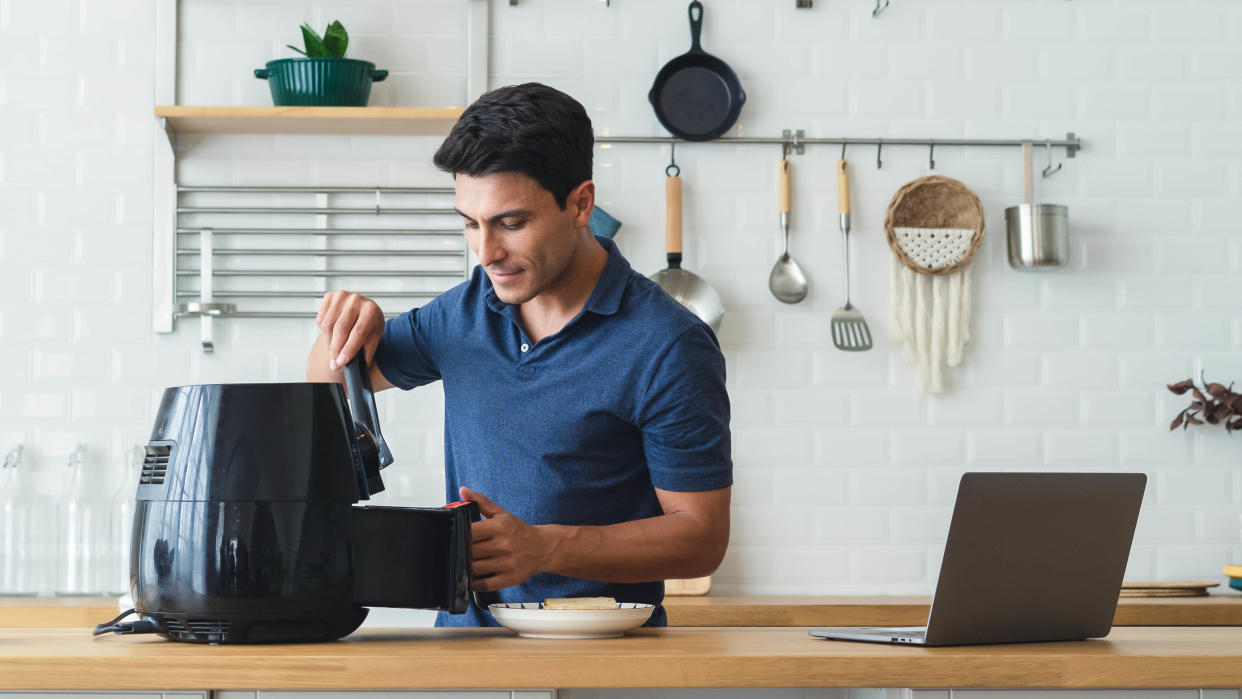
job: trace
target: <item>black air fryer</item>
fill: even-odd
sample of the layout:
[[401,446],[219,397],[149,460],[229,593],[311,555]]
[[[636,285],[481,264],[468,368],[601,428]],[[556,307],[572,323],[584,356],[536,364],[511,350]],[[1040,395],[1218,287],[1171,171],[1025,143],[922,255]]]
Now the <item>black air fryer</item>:
[[470,523],[479,518],[475,503],[460,503],[439,508],[360,507],[353,504],[383,490],[379,470],[393,461],[381,435],[367,370],[361,354],[346,367],[346,390],[336,383],[215,384],[166,388],[143,463],[132,535],[131,582],[138,622],[100,628],[121,632],[155,632],[172,640],[215,643],[320,641],[341,638],[360,626],[371,606],[437,609],[465,613],[470,595]]

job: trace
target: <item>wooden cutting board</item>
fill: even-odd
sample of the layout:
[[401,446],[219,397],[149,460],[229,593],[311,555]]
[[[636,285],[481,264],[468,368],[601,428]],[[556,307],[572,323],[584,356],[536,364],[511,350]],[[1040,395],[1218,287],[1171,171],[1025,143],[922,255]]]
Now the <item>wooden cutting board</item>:
[[665,596],[698,596],[705,595],[709,592],[711,585],[711,576],[688,579],[670,579],[665,581]]

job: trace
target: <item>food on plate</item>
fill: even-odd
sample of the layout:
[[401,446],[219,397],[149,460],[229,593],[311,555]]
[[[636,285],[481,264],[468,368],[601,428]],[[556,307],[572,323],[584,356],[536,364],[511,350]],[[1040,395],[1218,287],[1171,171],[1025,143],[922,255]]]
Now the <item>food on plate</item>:
[[617,601],[611,597],[580,597],[576,598],[548,598],[543,601],[543,609],[617,609]]

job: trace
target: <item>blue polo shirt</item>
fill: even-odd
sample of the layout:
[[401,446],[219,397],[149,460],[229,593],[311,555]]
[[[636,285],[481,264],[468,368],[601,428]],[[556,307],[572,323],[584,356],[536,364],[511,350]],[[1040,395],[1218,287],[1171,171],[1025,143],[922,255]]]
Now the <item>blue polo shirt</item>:
[[[712,330],[650,280],[634,271],[610,240],[596,238],[608,253],[607,263],[583,310],[558,332],[533,343],[522,328],[517,307],[500,302],[483,268],[476,266],[470,279],[420,307],[388,321],[374,359],[387,381],[405,390],[437,380],[444,382],[446,501],[457,501],[459,485],[476,490],[529,524],[606,525],[662,515],[655,488],[673,491],[707,491],[733,484],[724,358]],[[535,602],[550,597],[603,596],[658,605],[649,625],[665,625],[662,581],[624,585],[543,573],[498,593],[504,602]],[[496,626],[490,614],[473,606],[466,615],[439,614],[437,626]]]

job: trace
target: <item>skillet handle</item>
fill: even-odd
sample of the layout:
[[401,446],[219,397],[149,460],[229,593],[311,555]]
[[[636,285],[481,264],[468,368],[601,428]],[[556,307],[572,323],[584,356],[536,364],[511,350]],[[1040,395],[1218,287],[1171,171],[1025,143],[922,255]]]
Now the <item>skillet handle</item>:
[[666,181],[666,246],[668,265],[669,269],[680,269],[682,257],[682,184],[679,176],[667,176]]
[[691,32],[692,41],[691,52],[702,52],[700,41],[703,19],[703,4],[698,0],[693,0],[690,4],[688,10]]

